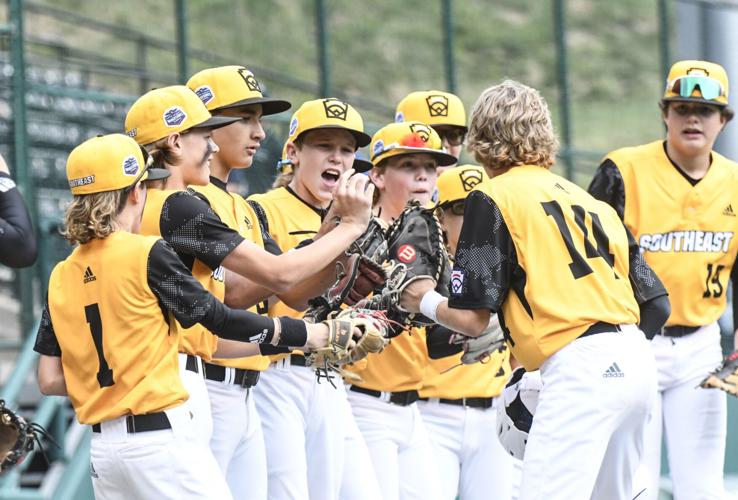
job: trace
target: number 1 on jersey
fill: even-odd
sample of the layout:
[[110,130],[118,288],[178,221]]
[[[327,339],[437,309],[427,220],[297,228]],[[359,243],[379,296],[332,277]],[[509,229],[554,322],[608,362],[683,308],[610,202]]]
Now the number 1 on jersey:
[[107,361],[104,356],[103,345],[103,334],[102,323],[99,308],[97,303],[85,306],[85,314],[87,323],[89,324],[99,363],[99,369],[97,375],[98,382],[101,388],[114,385],[113,372],[109,367]]
[[[614,267],[614,255],[609,252],[609,239],[603,228],[598,215],[593,212],[588,212],[592,220],[592,232],[598,247],[593,246],[588,237],[589,232],[585,223],[585,211],[583,207],[576,205],[570,207],[574,213],[575,222],[583,234],[586,258],[603,258],[611,268]],[[575,280],[591,274],[593,270],[575,247],[571,232],[568,226],[562,209],[557,201],[553,200],[541,203],[546,214],[553,218],[560,232],[572,261],[568,266]]]

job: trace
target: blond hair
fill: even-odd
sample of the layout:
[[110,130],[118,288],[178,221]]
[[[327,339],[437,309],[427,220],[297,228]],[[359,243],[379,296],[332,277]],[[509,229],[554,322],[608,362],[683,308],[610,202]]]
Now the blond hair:
[[507,80],[483,91],[472,109],[470,126],[467,138],[468,149],[480,164],[491,170],[502,169],[520,165],[536,165],[546,167],[553,165],[559,144],[554,132],[551,118],[547,103],[538,91],[515,81]]
[[149,144],[144,147],[151,156],[152,162],[152,168],[157,168],[166,169],[168,165],[178,165],[182,159],[178,154],[177,156],[168,144],[168,137],[164,137],[164,138]]
[[82,244],[87,243],[93,239],[103,239],[119,228],[114,218],[124,209],[128,188],[113,191],[74,196],[73,200],[67,208],[65,215],[64,226],[61,231],[62,236],[72,244]]

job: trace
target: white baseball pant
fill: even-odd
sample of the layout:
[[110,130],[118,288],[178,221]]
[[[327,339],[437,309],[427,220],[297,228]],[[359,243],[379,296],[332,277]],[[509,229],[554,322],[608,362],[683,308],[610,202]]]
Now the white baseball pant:
[[165,412],[171,425],[171,429],[134,433],[127,433],[126,416],[100,423],[100,432],[92,432],[90,469],[95,497],[100,500],[157,499],[232,499],[231,494],[217,464],[208,448],[194,438],[193,414],[187,403]]
[[645,465],[648,472],[650,485],[646,499],[657,499],[660,473],[662,430],[665,434],[669,468],[675,498],[708,500],[725,498],[723,479],[727,428],[727,405],[726,394],[719,390],[698,388],[698,383],[722,362],[719,327],[716,322],[683,337],[674,338],[658,335],[650,342],[658,370],[658,393],[647,431]]
[[635,325],[620,325],[620,332],[606,332],[576,339],[546,360],[540,368],[543,384],[525,452],[520,499],[563,500],[592,499],[631,500],[633,475],[643,457],[644,431],[656,392],[656,373],[654,359],[645,336]]
[[496,400],[493,401],[493,406],[487,409],[475,408],[442,403],[436,398],[431,398],[427,401],[419,401],[417,404],[433,447],[433,452],[438,468],[437,476],[440,484],[440,498],[444,500],[455,500],[457,496],[461,500],[486,500],[490,498],[509,500],[513,497],[514,484],[513,467],[516,460],[506,452],[500,443],[496,433]]
[[[180,353],[178,354],[180,375],[183,385],[189,394],[188,403],[191,412],[193,413],[194,437],[207,447],[209,447],[212,430],[212,421],[210,403],[206,385],[203,376],[203,363],[201,358],[197,356]],[[194,361],[197,371],[192,371],[187,368],[187,363],[188,357],[191,358],[190,365]]]

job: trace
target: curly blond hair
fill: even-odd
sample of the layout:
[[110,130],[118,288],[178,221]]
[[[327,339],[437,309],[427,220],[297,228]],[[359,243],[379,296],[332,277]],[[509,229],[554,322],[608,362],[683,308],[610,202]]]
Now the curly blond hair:
[[118,229],[118,225],[115,220],[116,216],[124,209],[127,193],[127,189],[75,196],[66,211],[64,225],[61,231],[62,236],[72,244],[82,244],[87,243],[93,239],[103,239]]
[[472,109],[470,126],[467,138],[468,149],[480,164],[492,171],[523,165],[534,165],[549,167],[554,164],[559,144],[554,132],[551,118],[547,103],[537,90],[512,80],[506,80],[501,83],[484,90]]

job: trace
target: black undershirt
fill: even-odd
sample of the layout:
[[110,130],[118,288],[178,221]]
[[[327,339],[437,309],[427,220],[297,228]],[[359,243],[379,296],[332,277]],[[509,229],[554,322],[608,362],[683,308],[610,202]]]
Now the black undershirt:
[[37,256],[37,247],[36,238],[28,211],[14,182],[7,173],[0,173],[0,264],[15,268],[31,266],[35,261]]

